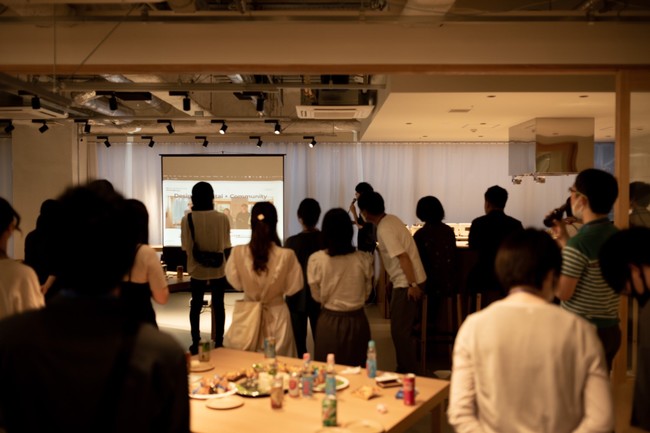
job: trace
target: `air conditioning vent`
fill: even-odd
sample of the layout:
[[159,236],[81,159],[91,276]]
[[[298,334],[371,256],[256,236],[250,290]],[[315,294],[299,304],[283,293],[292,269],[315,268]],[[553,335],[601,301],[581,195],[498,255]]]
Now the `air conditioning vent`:
[[371,114],[374,108],[374,105],[352,106],[312,106],[298,105],[296,108],[297,116],[302,119],[365,119]]
[[11,106],[7,107],[0,107],[0,118],[6,119],[19,120],[42,119],[52,119],[67,118],[69,114],[62,111],[42,107],[38,109],[34,109],[29,106]]

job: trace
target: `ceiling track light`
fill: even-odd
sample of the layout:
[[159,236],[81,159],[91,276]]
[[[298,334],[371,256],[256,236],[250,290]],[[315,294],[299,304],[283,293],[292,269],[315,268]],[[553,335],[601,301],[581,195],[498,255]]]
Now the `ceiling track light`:
[[89,119],[74,119],[74,122],[77,123],[82,123],[84,124],[83,128],[83,132],[88,135],[91,131],[91,125],[88,120]]
[[41,125],[38,129],[40,133],[42,133],[46,132],[49,128],[46,120],[32,120],[32,123],[40,123]]
[[117,111],[118,109],[118,102],[116,97],[114,93],[110,96],[109,101],[109,109],[112,111]]
[[148,144],[148,147],[153,148],[155,144],[155,142],[153,138],[153,136],[141,136],[142,139],[146,139],[150,140]]
[[228,128],[228,125],[227,125],[225,120],[213,119],[212,118],[211,123],[220,123],[222,124],[220,130],[219,128],[219,133],[223,136],[226,132]]
[[41,104],[40,99],[38,96],[33,96],[31,100],[31,103],[32,109],[37,110],[38,110],[41,108]]
[[264,111],[265,102],[265,98],[262,96],[258,96],[256,100],[256,111],[261,115],[263,115]]
[[195,136],[195,139],[198,139],[203,140],[202,146],[205,147],[207,147],[209,143],[206,136]]
[[277,120],[267,119],[263,121],[266,123],[274,123],[275,125],[274,130],[274,134],[277,135],[281,134],[282,130],[282,128],[279,121]]
[[191,109],[191,100],[189,96],[189,92],[183,91],[170,91],[169,94],[171,96],[183,96],[182,105],[183,110],[186,111],[190,111]]
[[98,136],[96,137],[100,140],[104,140],[104,144],[106,148],[110,148],[111,146],[111,144],[109,140],[108,136]]
[[167,124],[166,128],[169,134],[173,134],[175,131],[171,120],[159,120],[161,119],[157,120],[157,123],[165,123]]
[[249,139],[256,139],[257,141],[256,146],[259,148],[261,148],[263,144],[263,142],[260,136],[249,136]]
[[10,134],[15,128],[15,127],[13,124],[12,120],[4,120],[1,122],[6,123],[4,122],[8,123],[6,127],[5,126],[4,131],[6,134]]
[[303,136],[303,139],[307,140],[311,140],[309,143],[309,147],[312,148],[316,146],[317,142],[314,136]]

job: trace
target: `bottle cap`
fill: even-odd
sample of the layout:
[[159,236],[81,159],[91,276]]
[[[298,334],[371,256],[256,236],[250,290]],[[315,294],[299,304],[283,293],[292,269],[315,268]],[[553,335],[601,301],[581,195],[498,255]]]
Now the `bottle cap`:
[[327,363],[335,364],[335,355],[333,353],[329,353],[327,356]]
[[374,349],[375,345],[375,341],[373,340],[369,340],[368,343],[368,347],[373,347]]
[[310,354],[308,353],[304,353],[303,356],[303,360],[305,361],[309,361],[310,359]]

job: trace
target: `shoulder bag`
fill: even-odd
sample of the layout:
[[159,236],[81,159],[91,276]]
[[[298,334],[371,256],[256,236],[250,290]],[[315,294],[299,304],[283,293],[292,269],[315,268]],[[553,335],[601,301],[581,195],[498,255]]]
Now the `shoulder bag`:
[[188,213],[188,222],[192,240],[193,244],[192,255],[195,261],[205,267],[218,268],[222,266],[224,258],[223,252],[219,252],[203,251],[198,248],[195,238],[195,234],[193,222],[192,217],[192,213]]

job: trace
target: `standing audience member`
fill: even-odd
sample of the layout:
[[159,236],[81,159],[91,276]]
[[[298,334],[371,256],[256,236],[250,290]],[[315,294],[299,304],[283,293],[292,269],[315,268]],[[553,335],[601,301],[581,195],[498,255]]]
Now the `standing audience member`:
[[47,199],[41,204],[40,213],[36,222],[36,228],[27,235],[25,239],[25,258],[24,263],[33,268],[37,274],[41,287],[41,291],[44,295],[47,303],[59,292],[61,286],[60,281],[57,281],[56,274],[56,262],[59,258],[59,253],[53,239],[56,231],[61,229],[57,223],[59,214],[59,205],[57,201],[52,199]]
[[650,401],[650,306],[646,305],[650,297],[650,228],[644,227],[634,227],[612,235],[602,247],[599,258],[604,278],[616,293],[625,293],[632,296],[637,300],[639,307],[639,334],[637,360],[637,367],[632,406],[631,425],[650,433],[650,411],[648,406]]
[[286,241],[285,247],[293,249],[302,267],[304,279],[303,289],[296,294],[285,298],[291,314],[291,321],[295,339],[298,357],[302,358],[303,354],[307,352],[307,323],[309,319],[313,338],[316,339],[317,322],[320,313],[321,305],[312,297],[307,280],[307,265],[309,257],[315,252],[324,248],[322,233],[316,227],[321,211],[319,203],[311,198],[305,198],[300,204],[297,211],[298,219],[303,229],[302,233],[289,237]]
[[121,286],[121,297],[126,303],[126,307],[133,319],[147,322],[157,327],[155,312],[151,303],[151,298],[159,304],[166,304],[169,297],[169,291],[166,278],[155,250],[148,245],[149,215],[145,205],[140,200],[130,199],[126,201],[126,209],[129,214],[130,223],[128,229],[136,242],[136,246],[132,255],[133,259],[132,265]]
[[365,366],[367,345],[370,338],[370,326],[363,307],[372,287],[372,257],[370,253],[355,250],[352,244],[353,232],[352,222],[345,209],[337,208],[327,212],[323,221],[323,233],[326,249],[315,253],[309,258],[308,271],[308,279],[313,297],[323,305],[319,318],[315,341],[315,360],[325,362],[328,353],[335,353],[337,362],[344,365]]
[[358,230],[357,237],[357,247],[360,251],[364,251],[372,253],[375,251],[377,241],[376,226],[364,219],[360,214],[358,216],[355,205],[361,195],[365,193],[374,191],[373,187],[368,182],[359,182],[355,188],[355,196],[350,206],[349,210],[352,214]]
[[445,216],[443,206],[435,196],[427,196],[420,199],[417,204],[416,211],[417,217],[426,224],[413,235],[421,260],[427,275],[426,286],[426,293],[432,297],[444,297],[451,296],[455,290],[456,262],[456,241],[454,231],[451,227],[442,222]]
[[486,190],[484,197],[484,207],[485,215],[472,220],[468,241],[469,248],[477,252],[477,262],[470,272],[467,283],[468,290],[476,294],[480,293],[484,296],[482,302],[484,307],[505,295],[505,288],[501,287],[494,272],[494,261],[500,243],[512,232],[523,229],[522,223],[518,220],[505,214],[504,210],[508,199],[508,192],[502,187],[495,185]]
[[[159,331],[149,324],[136,324],[127,318],[117,295],[122,278],[129,270],[136,242],[124,228],[129,226],[124,200],[118,193],[106,191],[101,192],[89,186],[71,188],[59,198],[63,215],[74,215],[74,226],[59,232],[57,238],[60,253],[65,259],[57,271],[66,284],[59,295],[46,308],[13,316],[0,322],[0,427],[9,433],[50,431],[54,432],[85,433],[89,431],[155,433],[170,432],[189,433],[189,410],[187,372],[184,351],[172,337]],[[34,403],[36,393],[46,404],[40,405],[35,414]]]
[[530,229],[515,232],[502,243],[496,257],[496,273],[502,285],[510,290],[507,297],[468,317],[460,328],[454,347],[448,414],[449,422],[457,433],[476,432],[494,433],[517,432],[539,432],[558,433],[581,432],[612,432],[614,425],[613,405],[609,381],[602,349],[592,325],[577,315],[569,313],[550,303],[554,294],[554,284],[559,274],[562,261],[560,251],[546,232]]
[[[293,250],[281,247],[276,228],[278,220],[276,208],[269,202],[258,202],[253,206],[251,218],[252,231],[250,244],[234,247],[226,266],[226,276],[233,289],[244,292],[244,301],[261,301],[263,310],[260,340],[256,350],[262,350],[264,338],[274,337],[276,341],[276,355],[296,357],[296,350],[289,310],[283,297],[293,295],[302,289],[304,282],[301,268]],[[246,326],[246,324],[231,323],[231,326]]]
[[418,342],[415,331],[420,322],[421,311],[419,302],[423,293],[420,285],[426,281],[426,274],[422,265],[415,241],[403,222],[397,216],[386,214],[383,197],[378,192],[366,192],[359,197],[358,203],[363,219],[377,226],[378,249],[393,287],[390,301],[391,321],[391,334],[396,353],[398,373],[419,373],[418,356]]
[[[198,353],[198,345],[201,339],[200,334],[200,316],[203,305],[204,292],[211,292],[212,336],[215,347],[222,347],[225,322],[224,294],[226,286],[225,273],[225,262],[231,248],[230,233],[230,225],[228,219],[224,214],[214,210],[214,192],[212,186],[206,182],[198,182],[192,188],[192,210],[181,219],[181,240],[182,248],[187,254],[187,269],[190,275],[190,284],[192,295],[189,314],[191,330],[192,344],[189,349],[192,354]],[[195,243],[199,251],[222,253],[224,257],[220,266],[214,267],[199,263],[194,256],[194,249]]]
[[15,231],[20,231],[20,216],[6,200],[0,197],[0,319],[28,310],[44,307],[44,301],[37,275],[33,269],[9,257],[7,253],[9,240]]
[[638,181],[636,182],[632,182],[629,187],[630,207],[631,212],[629,216],[629,223],[631,227],[636,227],[640,226],[645,227],[650,227],[650,211],[647,209],[650,204],[650,184]]
[[570,188],[571,196],[571,207],[573,215],[584,223],[576,235],[570,239],[562,221],[556,221],[552,231],[562,249],[562,271],[558,282],[556,296],[560,299],[562,307],[585,318],[597,327],[598,335],[604,347],[608,370],[611,370],[613,360],[621,344],[621,332],[619,327],[618,310],[620,298],[609,286],[603,277],[598,258],[601,247],[610,236],[618,230],[607,217],[618,195],[618,187],[616,179],[609,173],[596,169],[585,169],[577,175],[574,185]]

